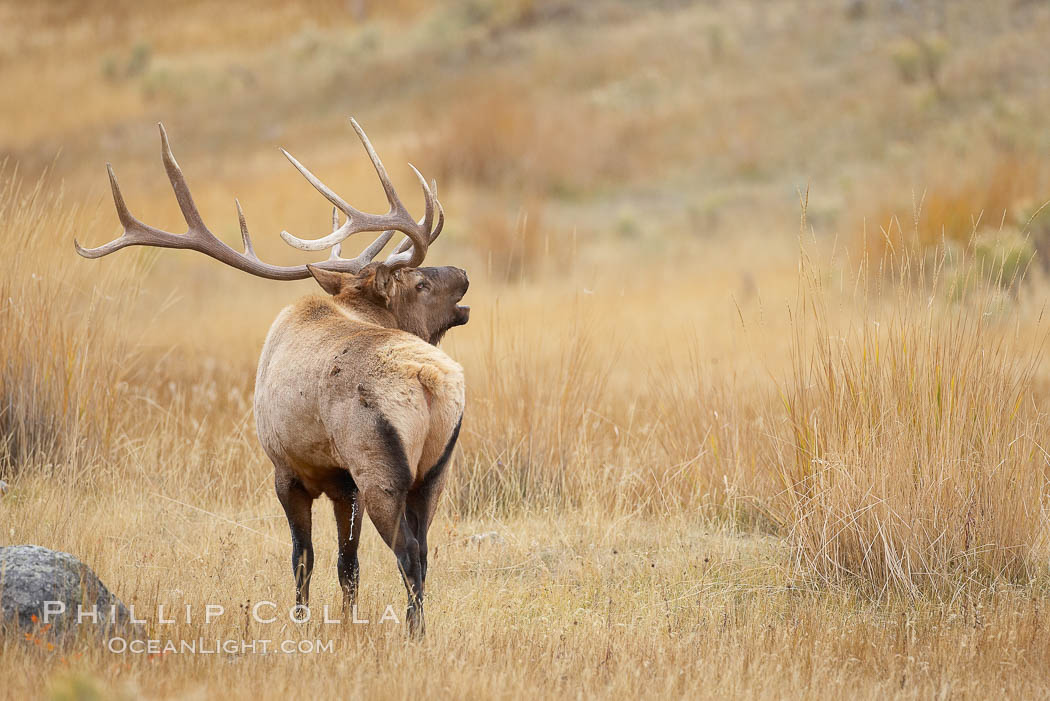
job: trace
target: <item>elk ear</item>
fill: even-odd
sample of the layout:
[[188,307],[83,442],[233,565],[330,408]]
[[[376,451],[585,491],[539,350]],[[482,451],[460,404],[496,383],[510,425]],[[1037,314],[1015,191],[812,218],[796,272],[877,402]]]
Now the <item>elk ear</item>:
[[385,266],[381,265],[376,268],[372,277],[372,290],[375,296],[379,298],[385,303],[388,303],[393,294],[394,276],[394,272]]
[[345,278],[343,273],[336,272],[327,270],[308,264],[307,268],[312,276],[324,291],[334,296],[338,294],[343,289]]

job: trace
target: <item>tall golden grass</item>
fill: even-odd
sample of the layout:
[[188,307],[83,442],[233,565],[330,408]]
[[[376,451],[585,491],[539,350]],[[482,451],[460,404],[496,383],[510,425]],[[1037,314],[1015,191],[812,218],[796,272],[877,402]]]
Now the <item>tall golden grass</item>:
[[1038,387],[1045,334],[1040,319],[1022,315],[991,286],[960,300],[947,289],[944,249],[927,270],[923,258],[912,265],[907,255],[883,261],[879,291],[861,284],[859,314],[843,322],[833,322],[821,269],[804,256],[792,352],[793,369],[781,395],[789,420],[776,438],[777,464],[783,484],[779,512],[804,570],[823,582],[853,581],[874,594],[895,593],[957,596],[960,590],[997,582],[1027,583],[1046,574],[1040,563],[1047,521],[1043,506],[1048,474],[1044,444],[1047,428]]
[[1037,157],[1013,151],[1005,151],[976,160],[981,164],[970,172],[959,174],[942,167],[925,178],[921,187],[909,193],[896,192],[897,200],[879,202],[867,220],[866,244],[872,257],[879,260],[890,248],[899,257],[921,253],[923,249],[936,247],[946,242],[965,249],[977,233],[1011,230],[1024,235],[1034,235],[1040,251],[1049,243],[1041,228],[1031,229],[1032,222],[1043,220],[1036,215],[1050,186],[1050,171]]
[[27,187],[11,167],[0,170],[0,238],[10,252],[0,287],[0,355],[3,365],[0,374],[0,472],[10,474],[26,468],[82,466],[103,455],[112,457],[116,430],[124,410],[122,388],[134,360],[133,333],[128,330],[120,301],[135,294],[133,270],[113,268],[101,276],[68,265],[69,234],[78,218],[76,210],[54,186],[53,178],[44,177]]

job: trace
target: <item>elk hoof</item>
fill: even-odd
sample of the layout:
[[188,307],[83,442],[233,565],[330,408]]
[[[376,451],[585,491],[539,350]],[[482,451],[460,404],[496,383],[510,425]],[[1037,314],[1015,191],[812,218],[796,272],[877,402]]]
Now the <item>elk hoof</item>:
[[425,633],[425,624],[422,609],[414,606],[408,606],[406,613],[406,621],[408,628],[408,636],[415,639],[421,639]]
[[308,621],[310,617],[310,614],[308,606],[304,604],[297,604],[292,608],[291,616],[293,620],[299,623],[304,623]]

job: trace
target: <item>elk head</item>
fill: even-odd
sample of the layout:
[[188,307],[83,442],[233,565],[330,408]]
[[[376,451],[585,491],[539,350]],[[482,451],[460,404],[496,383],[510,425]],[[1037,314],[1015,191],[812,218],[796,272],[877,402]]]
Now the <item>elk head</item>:
[[[470,285],[465,271],[454,267],[419,267],[444,226],[444,212],[436,196],[436,182],[428,183],[414,166],[409,165],[421,184],[425,203],[424,217],[417,221],[409,216],[368,138],[355,119],[349,121],[361,140],[377,172],[390,206],[385,214],[365,213],[351,206],[282,148],[282,152],[309,182],[333,205],[332,233],[315,240],[303,240],[282,230],[281,237],[293,247],[311,252],[331,248],[330,256],[322,262],[296,266],[277,266],[262,262],[254,252],[242,208],[235,199],[244,248],[241,254],[217,238],[203,223],[182,173],[172,153],[163,125],[159,125],[163,162],[188,228],[185,234],[175,234],[146,225],[132,215],[126,205],[111,165],[107,165],[114,202],[124,231],[120,237],[97,248],[85,249],[74,239],[75,250],[86,258],[98,258],[128,246],[138,245],[195,250],[235,268],[263,278],[278,280],[295,280],[313,277],[338,303],[385,317],[385,321],[436,345],[448,329],[468,322],[470,307],[458,304]],[[351,235],[366,231],[383,232],[356,257],[349,259],[340,257],[341,244]],[[371,262],[399,230],[406,237],[382,263]],[[340,225],[340,213],[347,219]]]
[[335,302],[349,308],[374,307],[384,310],[392,316],[396,327],[416,335],[436,346],[450,328],[466,324],[469,320],[470,306],[458,304],[468,290],[469,282],[466,271],[452,266],[393,269],[384,264],[371,263],[355,275],[331,271],[308,265],[310,272],[322,288],[334,297]]

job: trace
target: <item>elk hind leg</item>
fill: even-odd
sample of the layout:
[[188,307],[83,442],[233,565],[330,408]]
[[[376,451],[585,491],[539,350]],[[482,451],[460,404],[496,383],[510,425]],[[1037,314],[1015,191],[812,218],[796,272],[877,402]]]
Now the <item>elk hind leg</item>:
[[412,476],[403,443],[397,431],[380,413],[375,416],[376,439],[376,451],[372,458],[373,463],[361,472],[362,479],[356,479],[361,502],[380,535],[394,553],[405,585],[408,598],[406,617],[411,635],[423,634],[423,588],[419,546],[416,536],[406,519],[406,500]]
[[410,634],[421,635],[424,630],[423,607],[423,581],[419,544],[406,519],[405,512],[405,491],[391,491],[381,488],[362,489],[361,499],[369,516],[380,535],[394,553],[406,590],[408,601],[406,616]]
[[342,473],[337,485],[333,484],[326,492],[332,501],[337,528],[338,546],[338,560],[337,565],[338,577],[343,596],[342,607],[344,620],[348,617],[356,602],[359,583],[359,571],[358,548],[363,517],[359,503],[358,490],[349,473]]
[[438,500],[444,488],[448,465],[458,439],[462,420],[461,415],[439,459],[427,472],[422,484],[408,493],[406,503],[406,519],[419,545],[422,585],[425,590],[428,550],[427,535],[435,513]]
[[275,487],[278,498],[284,509],[289,525],[292,542],[292,567],[295,584],[296,614],[299,619],[305,617],[304,607],[308,607],[310,582],[314,563],[314,553],[312,543],[312,506],[314,499],[298,479],[279,474],[275,480]]

